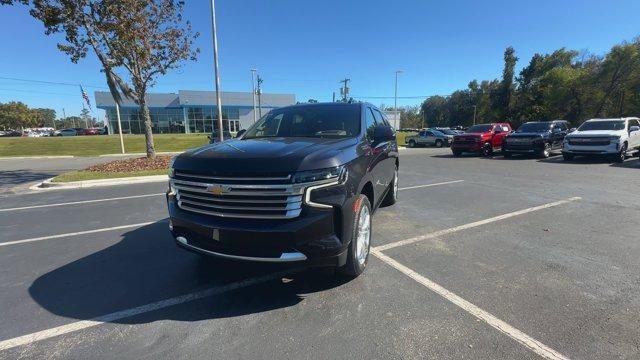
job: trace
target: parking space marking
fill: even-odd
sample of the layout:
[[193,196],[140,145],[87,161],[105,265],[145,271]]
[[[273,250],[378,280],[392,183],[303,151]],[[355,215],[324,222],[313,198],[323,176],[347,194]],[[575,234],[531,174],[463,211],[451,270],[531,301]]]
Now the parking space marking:
[[463,310],[479,319],[528,348],[537,354],[547,359],[559,360],[568,358],[560,353],[521,331],[496,317],[490,313],[482,309],[420,274],[405,266],[381,252],[380,250],[373,248],[370,253],[375,256],[387,264],[454,304]]
[[142,198],[159,196],[160,195],[165,195],[165,193],[154,193],[156,194],[137,195],[131,196],[110,198],[89,200],[71,202],[48,204],[38,205],[19,207],[3,209],[0,209],[0,212],[16,211],[52,207],[83,204],[96,203],[110,201],[114,201],[121,200]]
[[60,238],[83,235],[111,231],[124,229],[131,228],[140,227],[153,224],[158,221],[152,221],[150,222],[146,222],[126,225],[111,227],[90,230],[70,233],[61,234],[39,237],[27,239],[4,242],[0,243],[0,247],[41,241]]
[[195,292],[151,303],[133,308],[123,310],[101,316],[87,320],[83,320],[37,332],[6,340],[0,341],[0,351],[6,350],[16,347],[29,344],[62,335],[100,325],[109,322],[114,322],[126,318],[151,312],[173,306],[232,291],[278,279],[301,271],[303,268],[297,268],[284,271],[278,272],[263,276],[251,278],[222,286],[209,288]]
[[504,214],[490,218],[462,225],[434,232],[424,235],[417,236],[412,238],[406,239],[375,247],[374,249],[378,251],[382,251],[406,245],[425,240],[439,237],[460,231],[499,221],[540,210],[554,207],[576,201],[581,200],[581,197],[573,197],[567,199],[549,203],[525,209]]
[[422,185],[412,186],[408,187],[398,188],[398,191],[413,189],[420,188],[436,186],[464,182],[464,180],[451,180],[453,181],[449,181],[436,183]]

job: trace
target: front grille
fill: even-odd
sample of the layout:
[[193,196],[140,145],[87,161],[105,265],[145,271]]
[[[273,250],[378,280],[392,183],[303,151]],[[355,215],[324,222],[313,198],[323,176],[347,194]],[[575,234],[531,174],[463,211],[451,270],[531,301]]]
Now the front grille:
[[456,143],[460,143],[464,144],[469,143],[475,143],[477,142],[477,138],[469,137],[460,137],[458,138],[454,138],[453,142]]
[[533,138],[507,138],[506,141],[507,144],[512,145],[531,145],[533,141]]
[[306,184],[291,184],[291,174],[268,174],[261,176],[244,175],[236,176],[226,174],[222,175],[214,175],[177,171],[170,181],[175,189],[178,206],[184,210],[214,216],[238,218],[269,219],[287,219],[299,216],[301,212],[304,192]]
[[569,139],[568,143],[571,145],[584,146],[606,146],[610,144],[610,142],[609,138],[595,138],[581,137],[579,138],[573,138]]

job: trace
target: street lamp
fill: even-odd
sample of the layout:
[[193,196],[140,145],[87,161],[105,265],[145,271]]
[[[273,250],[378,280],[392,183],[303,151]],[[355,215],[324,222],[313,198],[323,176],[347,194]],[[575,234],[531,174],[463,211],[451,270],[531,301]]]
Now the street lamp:
[[253,111],[254,123],[256,123],[257,119],[256,100],[255,78],[255,77],[257,70],[258,69],[251,69],[252,83],[253,104]]
[[219,141],[222,142],[224,141],[223,129],[222,114],[222,109],[220,89],[220,82],[218,66],[218,57],[217,34],[216,29],[215,6],[215,0],[211,0],[211,10],[212,32],[214,56],[214,68],[215,76],[216,96],[217,108]]
[[[396,71],[395,72],[395,83],[394,102],[395,120],[398,121],[398,115],[397,102],[398,82],[398,74],[405,72],[402,70],[398,70]],[[397,125],[398,128],[399,126],[399,124],[395,124]]]

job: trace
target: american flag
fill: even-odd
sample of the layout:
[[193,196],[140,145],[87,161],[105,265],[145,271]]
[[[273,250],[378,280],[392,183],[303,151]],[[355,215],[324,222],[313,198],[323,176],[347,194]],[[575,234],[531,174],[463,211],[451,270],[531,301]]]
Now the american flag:
[[81,85],[80,86],[81,94],[84,99],[89,107],[91,109],[92,109],[90,99],[88,95],[83,89]]

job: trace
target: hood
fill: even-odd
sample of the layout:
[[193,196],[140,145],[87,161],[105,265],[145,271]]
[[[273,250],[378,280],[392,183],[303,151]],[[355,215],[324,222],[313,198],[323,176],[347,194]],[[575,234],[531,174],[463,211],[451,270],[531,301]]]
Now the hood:
[[544,137],[548,137],[551,133],[547,131],[543,132],[513,132],[508,135],[509,138],[529,138]]
[[176,157],[173,167],[180,170],[188,170],[204,172],[231,172],[235,173],[276,172],[291,172],[335,167],[345,163],[356,157],[355,148],[357,142],[356,138],[342,139],[314,138],[286,138],[279,137],[275,138],[245,139],[234,139],[219,143],[210,144],[199,148],[192,149]]
[[483,136],[486,134],[491,134],[488,132],[479,132],[477,133],[467,133],[459,134],[454,136],[454,139],[475,138],[478,138]]
[[626,130],[595,130],[581,131],[577,130],[567,135],[569,137],[595,137],[602,136],[600,137],[617,136],[621,136],[626,134]]

